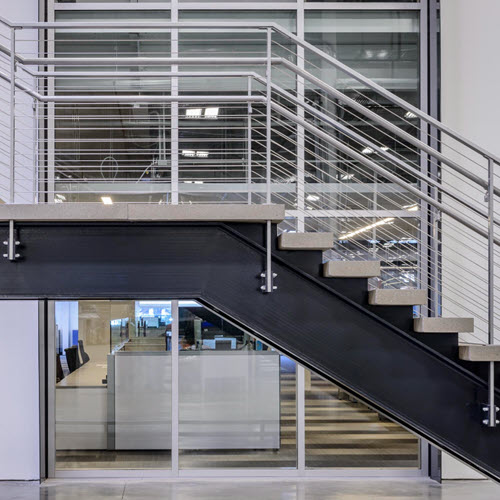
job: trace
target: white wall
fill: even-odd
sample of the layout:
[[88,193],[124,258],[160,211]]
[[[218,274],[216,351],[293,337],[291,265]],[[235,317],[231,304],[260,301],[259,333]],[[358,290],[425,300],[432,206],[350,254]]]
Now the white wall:
[[[497,26],[500,15],[500,2],[496,0],[441,0],[441,20],[442,60],[441,64],[442,118],[443,122],[474,142],[495,154],[500,156],[500,148],[498,120],[500,113],[500,94],[498,90],[500,79],[500,69],[498,52],[500,45],[500,31]],[[482,476],[448,456],[443,456],[443,478],[477,478]],[[475,256],[464,256],[463,266],[451,264],[443,255],[443,278],[446,279],[446,273],[454,274],[461,273],[466,278]],[[466,309],[471,307],[466,298],[456,295],[454,304],[443,304],[448,312],[460,313],[460,309]],[[472,248],[478,247],[473,234],[468,234],[457,229],[455,237]],[[463,187],[457,179],[454,187]],[[477,286],[483,286],[478,280]]]
[[39,478],[39,389],[38,356],[38,303],[34,301],[0,301],[0,472],[0,480],[13,479],[26,480]]

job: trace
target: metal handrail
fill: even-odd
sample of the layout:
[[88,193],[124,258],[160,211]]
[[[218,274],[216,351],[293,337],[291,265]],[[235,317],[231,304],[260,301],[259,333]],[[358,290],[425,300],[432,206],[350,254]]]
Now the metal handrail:
[[[124,65],[129,66],[137,66],[144,65],[157,66],[169,64],[186,65],[237,65],[246,65],[267,64],[267,57],[249,57],[241,58],[219,57],[198,58],[180,57],[175,58],[161,57],[115,57],[31,58],[26,58],[15,54],[16,61],[27,66],[33,65],[38,66],[80,66],[84,64],[90,64],[94,66]],[[371,120],[395,134],[401,139],[424,151],[483,188],[488,191],[488,182],[467,170],[434,148],[410,134],[402,130],[384,118],[371,111],[348,96],[329,85],[305,70],[300,68],[291,62],[281,57],[272,57],[270,63],[276,65],[280,64],[319,87],[333,97],[342,101]],[[280,27],[274,23],[265,24],[255,23],[210,23],[209,27],[213,29],[235,27],[249,29],[275,29],[280,32]],[[202,28],[206,25],[199,23],[155,23],[162,26],[174,24],[176,28],[180,27],[189,28]],[[95,24],[89,23],[63,23],[64,28],[73,24],[90,29]],[[102,24],[106,27],[113,26],[126,27],[125,23],[94,23],[98,25]],[[10,50],[0,43],[0,51],[10,56]],[[151,27],[151,23],[137,23],[137,27]],[[500,188],[493,186],[494,194],[500,197]],[[55,24],[61,26],[61,23],[34,23],[38,24]],[[484,157],[497,161],[492,155]],[[129,27],[136,27],[136,23],[130,23]],[[411,110],[418,109],[408,104]],[[405,102],[398,97],[394,95],[395,99]],[[315,51],[323,52],[311,46]],[[365,79],[352,69],[351,71]],[[340,65],[345,66],[332,57]],[[373,82],[374,86],[381,87]]]
[[413,113],[420,118],[474,151],[488,159],[492,159],[496,164],[500,165],[500,158],[466,138],[426,113],[397,96],[378,84],[331,56],[274,22],[265,23],[259,22],[208,22],[204,23],[194,22],[63,22],[36,22],[20,23],[12,22],[0,16],[0,23],[12,29],[54,29],[58,28],[89,29],[101,28],[114,29],[128,29],[132,28],[143,29],[159,29],[163,28],[170,29],[237,29],[251,30],[256,29],[263,30],[270,29],[293,41],[297,45],[312,52],[335,67],[402,108]]

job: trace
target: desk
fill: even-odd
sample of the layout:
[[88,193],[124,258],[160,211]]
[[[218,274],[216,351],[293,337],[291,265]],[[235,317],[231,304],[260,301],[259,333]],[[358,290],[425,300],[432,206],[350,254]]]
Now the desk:
[[107,373],[107,364],[89,361],[60,381],[56,386],[56,449],[106,449],[107,443],[107,385],[102,383]]
[[[120,351],[109,356],[108,365],[89,362],[60,382],[56,388],[56,449],[115,449],[120,450],[171,449],[171,352],[148,352]],[[179,351],[179,449],[278,449],[280,445],[280,356],[274,351]],[[101,383],[108,371],[108,386]]]

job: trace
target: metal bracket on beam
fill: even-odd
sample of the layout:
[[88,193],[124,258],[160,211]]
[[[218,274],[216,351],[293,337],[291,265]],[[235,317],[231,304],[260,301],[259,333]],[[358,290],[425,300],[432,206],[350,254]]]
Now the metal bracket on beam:
[[272,272],[272,230],[271,221],[266,221],[266,269],[259,275],[263,279],[263,283],[260,288],[263,293],[270,293],[278,288],[274,284],[274,279],[278,275]]
[[274,286],[274,280],[277,276],[276,272],[271,274],[270,284],[268,284],[267,276],[267,272],[262,272],[259,276],[263,279],[263,283],[260,288],[263,293],[270,293],[278,288],[275,284]]
[[499,410],[499,406],[495,406],[493,412],[494,413],[490,418],[492,407],[488,404],[484,404],[482,407],[482,411],[486,413],[486,418],[481,422],[485,425],[491,427],[496,427],[496,425],[500,424],[500,421],[496,418],[498,414]]
[[9,220],[9,231],[8,240],[3,241],[3,243],[7,248],[7,253],[4,253],[2,256],[12,262],[22,256],[18,253],[16,253],[16,248],[21,244],[17,237],[17,231],[15,228],[13,220]]

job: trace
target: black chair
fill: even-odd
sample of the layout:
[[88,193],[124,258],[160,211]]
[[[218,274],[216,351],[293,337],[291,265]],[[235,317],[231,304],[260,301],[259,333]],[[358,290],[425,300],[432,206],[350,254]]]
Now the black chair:
[[64,350],[66,354],[66,359],[67,363],[70,373],[74,372],[77,369],[81,366],[78,353],[78,349],[77,346],[71,346],[71,347],[64,349]]
[[82,362],[82,365],[89,361],[90,359],[89,355],[86,352],[84,348],[83,342],[84,341],[80,339],[78,342],[79,350]]
[[64,373],[61,362],[60,356],[61,355],[57,354],[56,359],[56,382],[60,382],[64,377]]

